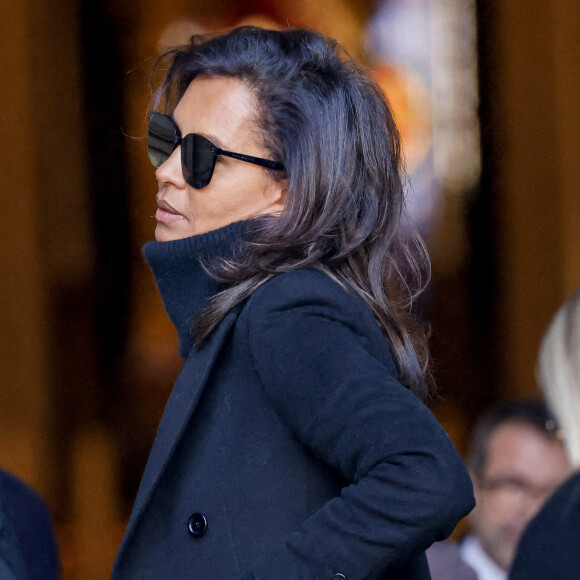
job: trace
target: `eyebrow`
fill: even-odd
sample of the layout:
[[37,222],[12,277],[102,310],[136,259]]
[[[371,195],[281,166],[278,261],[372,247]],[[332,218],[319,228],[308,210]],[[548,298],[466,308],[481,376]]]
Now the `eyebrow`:
[[[224,145],[220,138],[212,134],[204,133],[195,133],[202,136],[210,141],[218,148],[223,150],[230,151]],[[169,116],[179,131],[181,137],[185,137],[173,115]]]
[[224,147],[223,142],[216,136],[212,134],[200,133],[198,133],[210,141],[217,147],[220,149],[225,150],[230,150],[226,147]]

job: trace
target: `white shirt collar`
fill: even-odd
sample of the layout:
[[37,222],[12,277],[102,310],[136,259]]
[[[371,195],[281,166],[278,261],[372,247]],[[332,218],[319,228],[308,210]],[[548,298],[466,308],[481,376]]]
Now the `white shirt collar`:
[[461,543],[459,547],[460,554],[463,560],[474,569],[477,574],[479,580],[508,580],[508,574],[503,570],[486,554],[477,538],[472,535],[468,535]]

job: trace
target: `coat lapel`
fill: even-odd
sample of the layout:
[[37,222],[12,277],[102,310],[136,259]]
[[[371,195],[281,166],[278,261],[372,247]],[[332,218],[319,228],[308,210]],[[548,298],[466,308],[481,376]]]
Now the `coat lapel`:
[[117,561],[121,555],[151,496],[160,479],[187,424],[195,409],[220,350],[238,315],[238,310],[229,313],[199,351],[192,350],[186,359],[166,405],[147,463],[125,535],[118,554]]

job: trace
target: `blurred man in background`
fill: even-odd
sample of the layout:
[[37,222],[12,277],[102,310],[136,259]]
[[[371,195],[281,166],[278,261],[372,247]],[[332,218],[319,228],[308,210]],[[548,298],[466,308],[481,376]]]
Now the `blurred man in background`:
[[474,430],[467,463],[473,482],[477,505],[469,516],[470,533],[458,544],[435,544],[428,553],[433,580],[507,580],[518,542],[527,524],[535,515],[548,497],[570,473],[570,467],[556,423],[541,400],[523,400],[506,402],[482,416]]

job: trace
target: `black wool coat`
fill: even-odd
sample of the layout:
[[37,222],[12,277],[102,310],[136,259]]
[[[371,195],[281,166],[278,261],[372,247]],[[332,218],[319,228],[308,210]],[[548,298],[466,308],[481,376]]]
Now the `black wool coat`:
[[580,472],[577,471],[555,492],[527,527],[520,541],[510,575],[510,580],[576,580],[580,575]]
[[319,271],[300,270],[278,276],[261,286],[242,307],[228,315],[200,350],[190,350],[166,407],[113,573],[113,579],[278,580],[397,580],[430,579],[424,551],[433,541],[445,539],[474,505],[471,483],[461,460],[441,426],[423,403],[395,379],[396,372],[390,351],[368,306]]

